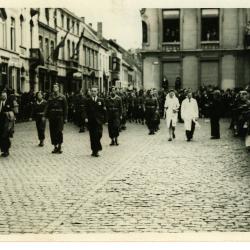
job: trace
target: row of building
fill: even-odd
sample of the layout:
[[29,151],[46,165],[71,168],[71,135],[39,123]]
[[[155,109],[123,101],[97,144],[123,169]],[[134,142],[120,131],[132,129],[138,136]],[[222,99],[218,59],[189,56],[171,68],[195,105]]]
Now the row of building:
[[[19,92],[26,92],[31,89],[35,91],[50,91],[53,83],[58,82],[62,92],[74,92],[81,89],[85,90],[97,84],[102,92],[108,91],[111,86],[124,87],[135,87],[140,88],[142,85],[142,74],[139,54],[135,51],[127,51],[120,46],[115,40],[104,38],[102,34],[102,22],[97,23],[97,30],[93,29],[92,24],[87,24],[84,17],[79,17],[67,9],[63,8],[42,8],[38,9],[30,8],[11,8],[3,9],[0,9],[0,88],[8,87],[15,89]],[[58,58],[55,59],[54,54],[55,50],[61,41],[65,45],[60,47]]]
[[186,9],[164,9],[149,8],[145,9],[141,9],[141,14],[143,38],[142,49],[143,71],[143,82],[145,88],[155,87],[158,88],[162,87],[163,82],[168,82],[169,87],[174,87],[177,78],[181,79],[182,87],[196,89],[202,85],[212,85],[220,87],[224,89],[238,87],[243,87],[250,83],[250,23],[250,9],[236,8],[232,8],[218,9],[214,8],[206,9],[190,8]]

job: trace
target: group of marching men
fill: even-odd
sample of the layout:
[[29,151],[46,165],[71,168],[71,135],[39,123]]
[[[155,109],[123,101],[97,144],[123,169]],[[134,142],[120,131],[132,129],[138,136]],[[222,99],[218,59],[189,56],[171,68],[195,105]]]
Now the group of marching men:
[[[126,121],[134,121],[142,124],[146,123],[149,131],[149,136],[155,134],[159,129],[160,119],[162,116],[166,119],[166,123],[169,130],[169,141],[175,140],[175,129],[179,114],[184,122],[186,133],[186,137],[188,142],[192,140],[195,128],[198,123],[199,111],[197,101],[192,96],[191,90],[186,90],[184,99],[181,104],[175,94],[175,90],[169,90],[167,95],[162,99],[158,96],[156,89],[150,89],[145,92],[142,90],[135,94],[133,91],[125,91],[113,87],[107,96],[103,96],[98,93],[98,87],[92,87],[85,96],[82,90],[73,100],[59,92],[59,85],[54,83],[52,92],[49,97],[45,100],[42,92],[36,92],[36,100],[33,104],[32,112],[32,116],[36,123],[36,125],[40,147],[44,146],[46,122],[48,118],[51,142],[54,147],[52,154],[62,154],[63,132],[64,124],[69,120],[76,120],[80,128],[79,132],[83,132],[87,127],[90,137],[90,143],[93,157],[98,157],[99,153],[102,149],[101,141],[103,130],[103,124],[108,123],[108,128],[109,136],[111,140],[110,146],[119,146],[118,138],[120,132],[126,128]],[[2,90],[0,104],[0,146],[3,158],[9,156],[9,149],[11,145],[10,138],[13,134],[12,130],[15,110],[15,102],[8,97],[6,92]],[[214,119],[211,118],[211,131],[212,139],[220,139],[219,122],[219,117],[216,117],[216,112],[214,112]],[[218,107],[216,103],[216,91],[214,92],[215,104],[214,108]]]

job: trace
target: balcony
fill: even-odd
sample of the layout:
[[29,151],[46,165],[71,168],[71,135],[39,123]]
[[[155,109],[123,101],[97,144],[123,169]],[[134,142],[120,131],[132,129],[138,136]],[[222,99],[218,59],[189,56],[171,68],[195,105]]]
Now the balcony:
[[78,72],[79,63],[78,60],[74,59],[68,59],[70,60],[66,61],[66,66],[68,71],[72,73]]
[[162,51],[167,52],[176,52],[180,50],[180,43],[178,42],[169,42],[165,43],[162,43]]
[[212,50],[219,49],[220,47],[220,42],[218,41],[204,41],[202,42],[201,43],[201,49],[206,50]]

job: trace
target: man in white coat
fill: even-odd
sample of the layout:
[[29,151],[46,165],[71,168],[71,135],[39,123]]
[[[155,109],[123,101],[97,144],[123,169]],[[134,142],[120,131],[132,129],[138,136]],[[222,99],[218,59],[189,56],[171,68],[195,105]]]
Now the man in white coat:
[[186,135],[188,143],[191,139],[192,140],[195,128],[195,125],[198,119],[199,115],[198,106],[197,101],[193,98],[192,97],[192,92],[190,91],[188,91],[186,99],[183,100],[181,107],[181,116],[184,121],[184,125],[186,130]]
[[172,141],[172,138],[175,139],[175,129],[177,121],[178,115],[178,111],[180,106],[178,98],[175,95],[175,94],[174,90],[170,90],[170,91],[166,98],[164,108],[165,106],[165,113],[167,126],[169,130],[169,137],[168,141]]

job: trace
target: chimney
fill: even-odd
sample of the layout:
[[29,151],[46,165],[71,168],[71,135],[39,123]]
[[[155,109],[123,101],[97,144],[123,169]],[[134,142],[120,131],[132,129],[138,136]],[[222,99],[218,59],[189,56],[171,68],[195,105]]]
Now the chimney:
[[89,26],[92,27],[92,23],[89,23]]
[[102,37],[102,22],[98,22],[97,25],[97,36],[100,40]]
[[85,22],[85,17],[81,17],[81,20],[84,24]]

